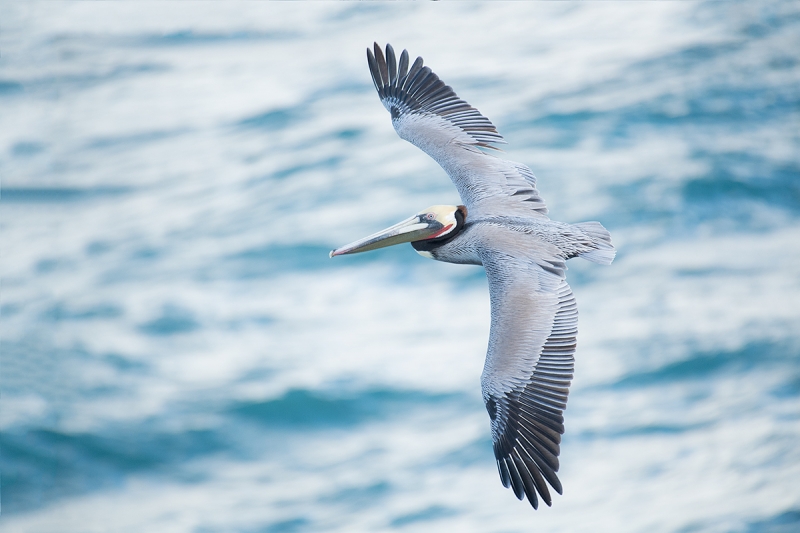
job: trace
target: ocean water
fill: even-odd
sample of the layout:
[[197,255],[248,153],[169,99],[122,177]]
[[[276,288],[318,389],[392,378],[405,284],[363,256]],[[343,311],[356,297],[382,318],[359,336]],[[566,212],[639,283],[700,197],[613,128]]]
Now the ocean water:
[[[448,4],[126,3],[19,2],[0,5],[0,351],[0,453],[3,532],[367,532],[400,531],[511,532],[787,533],[800,530],[800,63],[800,6],[797,2]],[[395,134],[371,84],[363,50],[375,40],[410,50],[495,123],[508,142],[504,156],[532,167],[554,220],[599,220],[610,229],[619,253],[610,268],[572,260],[568,274],[581,311],[579,345],[562,450],[563,496],[536,512],[499,484],[479,384],[489,327],[488,294],[482,269],[429,262],[406,246],[331,261],[328,250],[392,224],[433,203],[458,203],[456,192],[439,166]]]

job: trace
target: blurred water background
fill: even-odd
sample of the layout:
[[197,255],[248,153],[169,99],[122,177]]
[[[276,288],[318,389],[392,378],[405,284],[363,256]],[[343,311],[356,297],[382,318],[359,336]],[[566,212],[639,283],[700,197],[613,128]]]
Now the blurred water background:
[[[555,532],[779,532],[800,531],[800,64],[800,6],[797,2],[448,4],[98,3],[7,2],[0,5],[0,229],[2,241],[2,530],[10,532],[355,532],[360,531]],[[611,268],[571,260],[569,275],[581,313],[577,369],[568,408],[561,471],[565,494],[537,513],[499,484],[479,384],[489,327],[488,296],[483,270],[421,259],[409,245],[330,261],[328,250],[394,223],[433,203],[459,203],[455,190],[439,166],[396,136],[372,86],[363,50],[375,40],[410,50],[495,123],[508,142],[505,157],[531,165],[555,220],[601,220],[610,230],[620,253]]]

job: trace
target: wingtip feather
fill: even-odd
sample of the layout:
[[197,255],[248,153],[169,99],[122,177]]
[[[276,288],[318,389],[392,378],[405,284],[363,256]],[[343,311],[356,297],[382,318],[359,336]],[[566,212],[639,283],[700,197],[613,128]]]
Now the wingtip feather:
[[380,97],[387,109],[392,111],[394,121],[396,108],[401,116],[405,113],[419,113],[438,115],[465,132],[476,146],[498,150],[493,144],[506,143],[493,124],[477,110],[459,98],[451,87],[447,86],[429,67],[425,66],[422,57],[417,57],[412,66],[408,68],[409,56],[407,50],[403,50],[398,64],[393,47],[387,43],[385,51],[374,41],[372,50],[368,52],[368,61],[373,80]]

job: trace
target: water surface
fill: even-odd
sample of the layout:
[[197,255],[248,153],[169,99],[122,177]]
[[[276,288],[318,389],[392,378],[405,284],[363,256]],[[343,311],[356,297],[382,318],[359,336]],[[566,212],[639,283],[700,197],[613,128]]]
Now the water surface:
[[[0,231],[2,235],[2,437],[3,531],[346,532],[360,531],[559,532],[789,532],[800,528],[800,275],[800,66],[800,10],[795,2],[761,3],[435,4],[31,3],[5,4],[0,42]],[[536,513],[499,484],[479,383],[489,326],[488,295],[482,269],[428,262],[406,246],[330,261],[328,250],[394,223],[431,204],[459,202],[455,190],[437,164],[396,136],[369,78],[363,49],[377,39],[420,56],[463,97],[489,117],[506,137],[505,157],[531,165],[554,220],[600,220],[609,228],[620,253],[610,268],[572,260],[568,274],[581,311],[579,346],[562,453],[564,495]]]

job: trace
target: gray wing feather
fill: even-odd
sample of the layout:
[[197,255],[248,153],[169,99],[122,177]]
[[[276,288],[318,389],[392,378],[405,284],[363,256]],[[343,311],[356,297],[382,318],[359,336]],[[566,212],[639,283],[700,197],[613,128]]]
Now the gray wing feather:
[[561,269],[556,251],[544,243],[536,250],[509,245],[498,230],[497,235],[489,235],[493,246],[480,252],[489,282],[492,318],[489,345],[483,374],[481,380],[484,399],[490,416],[495,455],[501,480],[506,487],[511,487],[520,500],[526,496],[534,508],[538,508],[538,496],[549,506],[552,502],[547,483],[560,494],[563,489],[557,475],[561,436],[564,431],[563,414],[573,373],[577,331],[577,309],[574,297]]
[[472,216],[499,214],[515,214],[519,216],[546,216],[547,209],[536,188],[536,178],[529,168],[522,164],[498,158],[481,150],[505,142],[492,123],[476,109],[463,100],[418,58],[407,73],[408,55],[405,49],[401,55],[399,67],[396,67],[394,50],[390,45],[386,45],[386,55],[375,42],[374,51],[367,49],[368,63],[376,89],[383,104],[390,113],[393,125],[399,136],[426,152],[448,173]]

